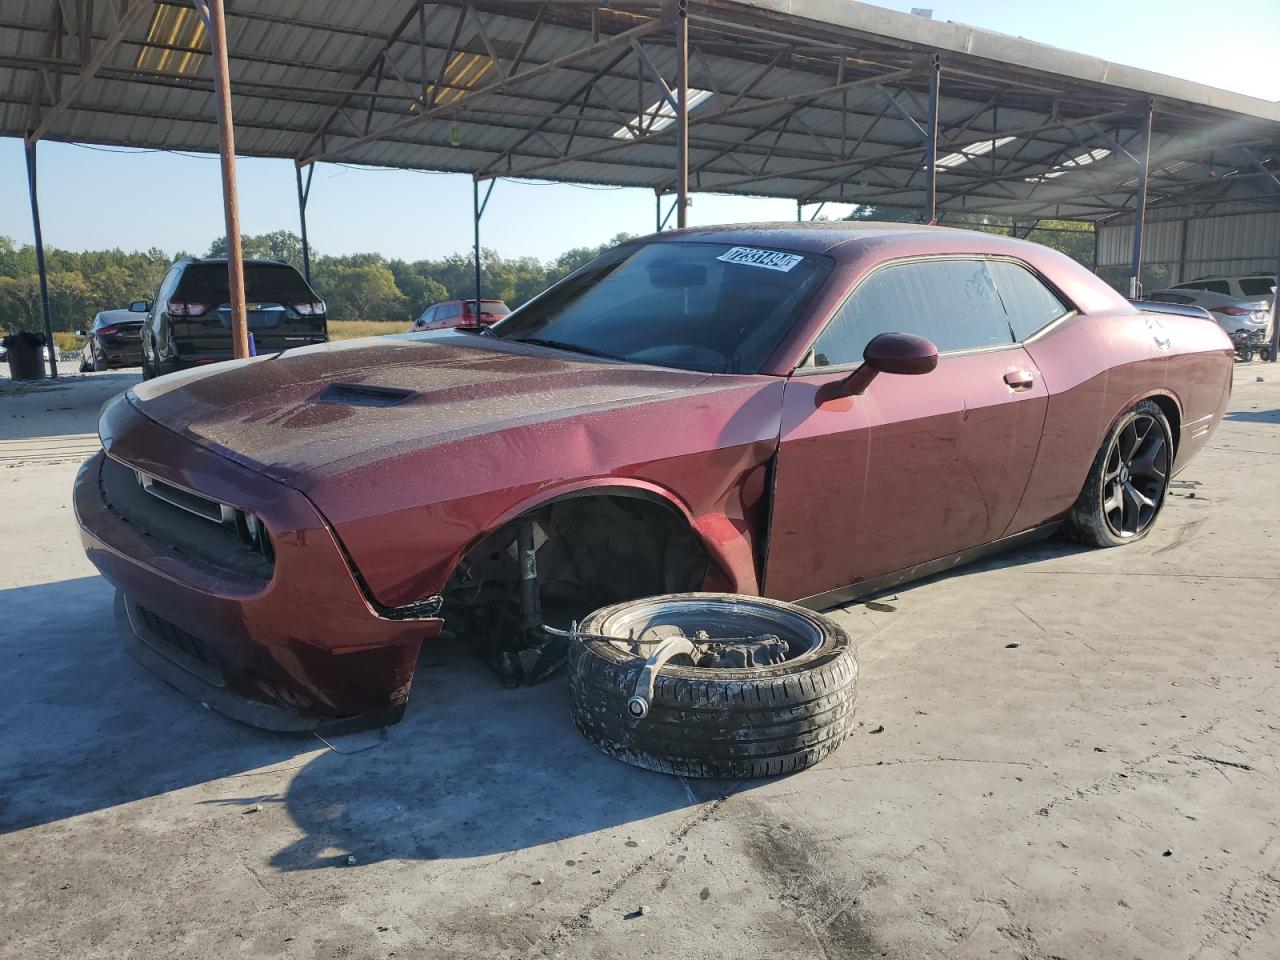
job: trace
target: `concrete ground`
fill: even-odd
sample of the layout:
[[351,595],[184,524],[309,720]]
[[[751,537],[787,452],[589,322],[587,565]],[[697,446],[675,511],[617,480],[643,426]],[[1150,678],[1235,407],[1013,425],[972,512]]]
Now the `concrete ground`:
[[57,386],[17,387],[0,380],[0,544],[0,958],[472,958],[681,956],[739,958],[1272,958],[1280,956],[1280,641],[1280,524],[1269,504],[1280,490],[1280,368],[1238,364],[1232,412],[1204,455],[1180,477],[1159,527],[1144,543],[1109,551],[1080,550],[1055,540],[838,612],[860,645],[860,727],[833,757],[795,777],[733,784],[678,779],[630,768],[596,753],[570,726],[564,682],[507,692],[458,651],[427,651],[407,718],[386,735],[360,734],[325,743],[254,732],[213,714],[144,673],[119,650],[110,625],[111,592],[81,555],[67,500],[77,462],[90,451],[95,410],[133,375],[74,376]]

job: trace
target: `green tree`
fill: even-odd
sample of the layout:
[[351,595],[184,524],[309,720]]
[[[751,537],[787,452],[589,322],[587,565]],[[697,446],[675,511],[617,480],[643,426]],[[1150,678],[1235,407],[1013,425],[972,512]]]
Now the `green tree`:
[[407,309],[404,295],[399,289],[391,272],[386,266],[371,264],[352,266],[339,264],[326,267],[324,287],[329,316],[334,319],[407,320]]
[[[303,265],[301,236],[287,230],[279,230],[257,235],[241,235],[242,255],[247,258],[284,261],[289,263],[301,272]],[[210,258],[225,258],[227,254],[227,244],[225,235],[212,240],[206,256]],[[316,259],[316,252],[313,248],[309,250],[312,260]]]

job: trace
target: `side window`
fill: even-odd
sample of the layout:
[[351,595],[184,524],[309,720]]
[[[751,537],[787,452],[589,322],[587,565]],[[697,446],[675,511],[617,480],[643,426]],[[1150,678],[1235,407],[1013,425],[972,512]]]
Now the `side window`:
[[1229,283],[1225,280],[1197,280],[1179,284],[1174,289],[1185,289],[1196,290],[1215,293],[1229,295],[1230,291]]
[[434,320],[436,313],[436,308],[432,307],[423,312],[423,314],[418,318],[417,325],[422,326],[428,325]]
[[461,306],[457,303],[452,303],[439,309],[438,319],[452,319],[461,316]]
[[1013,342],[1005,311],[986,261],[954,259],[898,263],[875,271],[856,289],[815,342],[813,364],[820,367],[860,362],[867,343],[876,335],[887,332],[910,333],[930,339],[941,352],[1007,345]]
[[1239,282],[1242,293],[1246,296],[1272,296],[1276,283],[1275,277],[1242,277]]
[[1021,265],[1006,261],[990,261],[987,266],[993,277],[1015,340],[1022,341],[1069,312],[1067,306],[1033,274]]

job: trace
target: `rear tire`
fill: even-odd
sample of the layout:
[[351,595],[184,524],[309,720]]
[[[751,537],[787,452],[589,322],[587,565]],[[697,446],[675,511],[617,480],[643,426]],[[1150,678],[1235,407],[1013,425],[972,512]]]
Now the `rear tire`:
[[1164,414],[1155,402],[1144,399],[1120,417],[1107,435],[1091,467],[1083,489],[1067,520],[1066,533],[1072,539],[1085,544],[1102,547],[1118,546],[1143,539],[1154,525],[1164,505],[1173,461],[1173,445],[1170,427]]
[[100,356],[96,348],[91,348],[91,364],[93,372],[101,372],[108,369],[108,363],[106,359]]
[[607,625],[634,607],[659,603],[726,603],[753,610],[756,616],[776,616],[779,626],[796,619],[819,638],[815,645],[795,658],[773,666],[724,668],[666,665],[658,675],[648,713],[639,720],[628,714],[628,700],[635,692],[644,659],[607,640],[582,638],[570,648],[570,706],[575,723],[584,736],[610,757],[641,767],[674,775],[704,778],[741,778],[771,776],[798,771],[819,762],[841,744],[853,727],[858,669],[852,644],[846,632],[828,618],[790,604],[763,598],[703,593],[675,594],[613,605],[591,614],[580,626],[581,633],[613,635]]

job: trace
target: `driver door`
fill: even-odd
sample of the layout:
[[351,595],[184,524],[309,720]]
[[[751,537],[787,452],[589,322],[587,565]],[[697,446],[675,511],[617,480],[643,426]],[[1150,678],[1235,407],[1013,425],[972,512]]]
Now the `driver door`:
[[[878,268],[860,283],[815,342],[812,363],[795,373],[786,386],[764,588],[765,595],[783,599],[809,598],[960,552],[1003,536],[1017,509],[1035,459],[1047,407],[1047,392],[1032,359],[1015,339],[986,262],[977,258],[902,261]],[[919,376],[880,374],[862,395],[817,402],[820,385],[842,379],[859,366],[864,346],[877,333],[893,331],[925,336],[940,348],[937,369]]]

